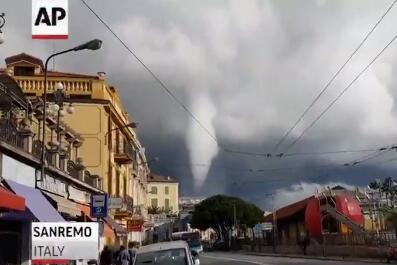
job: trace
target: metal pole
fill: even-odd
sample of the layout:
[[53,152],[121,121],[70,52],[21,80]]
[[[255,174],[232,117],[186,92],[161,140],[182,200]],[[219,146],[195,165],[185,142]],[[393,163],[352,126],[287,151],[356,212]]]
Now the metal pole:
[[40,180],[38,181],[43,181],[43,179],[45,175],[45,164],[46,160],[45,156],[46,152],[46,146],[45,142],[46,134],[46,129],[45,127],[47,115],[46,114],[47,94],[47,85],[48,65],[49,61],[54,57],[58,55],[70,52],[75,50],[75,48],[74,48],[66,50],[51,55],[46,59],[44,69],[44,89],[42,97],[43,99],[43,122],[42,137],[42,141],[41,145],[42,149],[41,160],[41,173]]
[[52,56],[48,57],[45,63],[44,74],[44,89],[42,97],[43,97],[43,111],[42,140],[42,146],[41,167],[41,172],[40,181],[43,181],[45,174],[45,164],[46,158],[45,160],[46,151],[45,153],[46,146],[45,142],[46,134],[46,114],[47,94],[47,71],[48,63],[51,57]]
[[[101,255],[100,250],[100,245],[101,235],[99,232],[98,239],[98,260],[97,264],[99,264],[100,260],[100,253]],[[97,217],[98,227],[99,229],[98,229],[100,233],[100,218],[98,217]]]

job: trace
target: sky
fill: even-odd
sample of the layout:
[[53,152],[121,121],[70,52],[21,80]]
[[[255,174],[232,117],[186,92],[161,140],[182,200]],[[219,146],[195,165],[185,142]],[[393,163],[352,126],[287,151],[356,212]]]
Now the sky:
[[[397,33],[397,6],[393,7],[366,42],[276,152],[274,148],[276,144],[318,94],[391,4],[391,0],[260,0],[203,0],[199,1],[165,0],[121,0],[117,1],[85,0],[92,7],[201,123],[206,131],[179,106],[137,61],[79,0],[69,0],[69,39],[60,41],[31,40],[31,0],[1,0],[0,11],[6,13],[6,23],[3,28],[5,43],[0,45],[0,60],[23,51],[44,60],[52,52],[72,47],[94,38],[103,40],[102,50],[58,57],[55,62],[55,70],[91,74],[106,71],[108,82],[117,87],[129,116],[140,124],[137,131],[149,158],[158,157],[159,161],[151,165],[153,172],[174,176],[181,182],[181,194],[185,196],[206,196],[221,193],[243,197],[265,209],[274,207],[270,194],[275,194],[276,205],[281,206],[314,192],[321,185],[365,186],[371,180],[395,175],[396,163],[392,161],[396,151],[380,152],[343,153],[324,155],[303,155],[276,157],[251,156],[224,152],[224,148],[256,153],[292,153],[374,149],[395,144],[397,132],[396,114],[397,84],[397,42],[392,44],[334,105],[290,150],[286,149],[303,131]],[[378,154],[375,158],[353,166],[340,165]]]

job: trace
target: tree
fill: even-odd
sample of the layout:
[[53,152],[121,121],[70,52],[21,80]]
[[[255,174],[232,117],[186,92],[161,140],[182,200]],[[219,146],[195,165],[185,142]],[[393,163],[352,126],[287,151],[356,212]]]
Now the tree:
[[216,195],[205,200],[195,206],[195,210],[193,212],[191,226],[198,229],[203,230],[210,228],[214,229],[216,231],[218,238],[228,239],[229,232],[230,232],[234,225],[234,206],[236,210],[236,218],[241,225],[245,225],[249,227],[252,227],[263,220],[263,211],[253,204],[236,197],[232,197],[224,195]]

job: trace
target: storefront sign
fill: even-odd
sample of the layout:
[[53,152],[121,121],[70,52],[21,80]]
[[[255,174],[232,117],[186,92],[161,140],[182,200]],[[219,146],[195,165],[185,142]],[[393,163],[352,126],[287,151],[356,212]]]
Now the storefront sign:
[[143,222],[140,220],[127,220],[127,231],[130,232],[138,232],[142,231]]
[[273,228],[273,224],[269,222],[264,222],[266,223],[262,223],[262,230],[267,231],[271,231]]
[[68,199],[70,199],[80,203],[89,204],[90,204],[91,196],[91,194],[87,192],[77,189],[72,186],[70,186],[68,187],[69,195]]
[[121,209],[123,206],[123,198],[117,197],[110,197],[108,200],[108,209]]
[[99,230],[98,223],[94,222],[60,222],[56,223],[44,222],[32,222],[32,247],[31,251],[32,255],[32,260],[67,260],[90,259],[97,259],[98,255],[98,250]]
[[61,196],[63,197],[67,197],[67,195],[66,184],[61,181],[62,180],[56,179],[48,175],[46,175],[44,179],[42,181],[38,181],[37,184],[38,188],[42,189]]

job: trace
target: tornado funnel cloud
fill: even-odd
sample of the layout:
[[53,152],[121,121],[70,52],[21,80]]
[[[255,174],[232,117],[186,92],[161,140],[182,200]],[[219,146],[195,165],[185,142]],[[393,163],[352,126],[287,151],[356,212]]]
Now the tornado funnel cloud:
[[[218,147],[215,141],[193,120],[191,120],[187,131],[186,140],[189,152],[192,172],[194,180],[194,185],[196,190],[202,187],[208,175],[212,161],[218,153]],[[203,91],[191,99],[192,104],[191,105],[192,111],[209,131],[213,135],[215,135],[215,130],[213,124],[213,120],[216,115],[216,109],[209,95]]]

